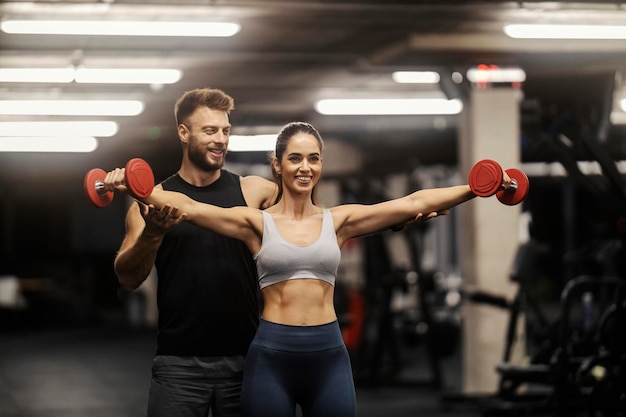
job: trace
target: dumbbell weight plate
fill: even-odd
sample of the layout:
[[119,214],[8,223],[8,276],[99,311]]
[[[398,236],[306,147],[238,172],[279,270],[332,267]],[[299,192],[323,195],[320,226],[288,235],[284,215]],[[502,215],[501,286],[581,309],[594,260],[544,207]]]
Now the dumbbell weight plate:
[[480,197],[488,197],[493,195],[502,187],[503,179],[503,172],[501,166],[495,161],[487,159],[483,159],[475,164],[470,171],[469,176],[469,184],[473,193]]
[[139,158],[129,160],[125,167],[125,183],[129,190],[133,196],[141,199],[150,196],[154,187],[154,177],[152,169],[147,162]]
[[496,194],[497,199],[504,204],[509,205],[514,205],[518,204],[526,198],[529,190],[529,179],[523,171],[515,168],[510,168],[505,171],[509,177],[517,182],[517,188],[512,192],[504,190],[498,191]]
[[103,181],[106,176],[106,172],[98,168],[89,170],[84,179],[84,189],[89,199],[96,207],[103,208],[109,205],[112,201],[114,197],[114,193],[110,191],[99,193],[97,187],[97,182]]

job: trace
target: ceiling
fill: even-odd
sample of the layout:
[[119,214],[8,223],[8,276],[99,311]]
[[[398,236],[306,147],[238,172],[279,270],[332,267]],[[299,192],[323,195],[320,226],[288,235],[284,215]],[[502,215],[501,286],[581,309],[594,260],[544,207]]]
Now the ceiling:
[[[522,40],[509,38],[502,32],[503,23],[626,23],[626,7],[620,2],[448,1],[208,0],[157,0],[61,1],[5,1],[0,6],[2,18],[197,20],[223,20],[240,22],[242,30],[232,38],[199,38],[51,36],[0,34],[0,67],[29,67],[79,65],[98,67],[150,67],[182,69],[184,75],[179,83],[163,86],[66,84],[0,84],[0,99],[37,98],[131,98],[145,100],[145,111],[137,117],[118,118],[119,132],[114,137],[101,139],[99,148],[90,154],[0,154],[0,171],[5,182],[19,182],[21,191],[28,192],[37,184],[48,190],[55,184],[70,178],[81,182],[85,171],[95,166],[107,169],[124,164],[129,158],[144,157],[152,164],[159,179],[177,169],[180,159],[173,112],[174,102],[184,91],[199,87],[219,87],[235,98],[236,110],[232,113],[233,133],[272,132],[291,120],[312,121],[325,138],[344,143],[360,153],[369,172],[403,169],[415,164],[456,163],[456,116],[322,116],[313,110],[316,99],[349,96],[369,97],[409,96],[441,87],[394,83],[390,74],[396,70],[436,70],[442,74],[441,89],[450,97],[464,97],[471,85],[450,83],[450,75],[483,64],[522,67],[528,76],[522,87],[525,98],[522,107],[525,162],[550,160],[541,146],[531,146],[548,132],[558,118],[568,113],[574,136],[587,126],[621,158],[623,132],[620,127],[607,128],[606,121],[613,99],[621,94],[620,74],[626,70],[626,41],[570,41]],[[265,154],[230,153],[229,162],[263,162]],[[25,120],[25,116],[0,116],[0,120]]]

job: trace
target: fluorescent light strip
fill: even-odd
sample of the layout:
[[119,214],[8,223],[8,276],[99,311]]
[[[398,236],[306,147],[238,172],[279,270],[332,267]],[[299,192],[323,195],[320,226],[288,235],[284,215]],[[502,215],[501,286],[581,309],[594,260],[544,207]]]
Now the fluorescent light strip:
[[519,68],[494,68],[488,67],[484,68],[478,67],[480,68],[472,68],[467,71],[467,77],[470,82],[478,83],[479,82],[497,83],[518,82],[524,82],[526,79],[526,72]]
[[6,33],[17,34],[79,35],[116,36],[201,37],[231,37],[240,31],[240,25],[232,22],[188,22],[146,21],[94,21],[60,20],[6,20],[0,23],[0,29]]
[[7,115],[66,115],[89,116],[134,116],[140,114],[144,108],[142,101],[130,100],[0,100],[0,114]]
[[69,83],[73,81],[75,76],[75,71],[73,67],[69,67],[65,68],[0,68],[0,82],[30,82],[35,83],[39,82],[50,83]]
[[75,81],[78,83],[100,83],[143,84],[172,84],[178,82],[183,74],[180,70],[172,69],[114,69],[82,68],[76,68]]
[[450,100],[444,99],[325,99],[317,102],[315,108],[318,113],[326,115],[452,115],[460,113],[463,107],[461,100],[455,99]]
[[182,71],[175,69],[158,69],[136,68],[131,69],[87,68],[81,67],[77,68],[69,67],[67,68],[0,68],[0,82],[34,82],[57,83],[70,83],[74,81],[78,83],[104,83],[133,84],[172,84],[178,82],[182,76]]
[[260,151],[271,151],[275,150],[275,145],[277,137],[277,134],[265,134],[261,135],[230,135],[228,148],[229,152]]
[[45,121],[30,121],[26,122],[0,122],[0,136],[13,136],[26,137],[30,136],[34,137],[43,136],[64,137],[83,136],[110,137],[115,135],[118,130],[118,123],[111,121],[55,121],[51,122]]
[[436,72],[432,71],[397,71],[392,73],[392,79],[397,83],[406,83],[429,84],[435,84],[439,83],[440,79],[440,75]]
[[598,40],[621,39],[626,39],[626,26],[600,25],[575,25],[553,24],[511,24],[504,26],[503,30],[506,35],[512,38],[529,39],[581,39]]
[[83,153],[96,151],[99,142],[93,137],[67,137],[63,138],[57,137],[0,137],[0,152],[81,152]]

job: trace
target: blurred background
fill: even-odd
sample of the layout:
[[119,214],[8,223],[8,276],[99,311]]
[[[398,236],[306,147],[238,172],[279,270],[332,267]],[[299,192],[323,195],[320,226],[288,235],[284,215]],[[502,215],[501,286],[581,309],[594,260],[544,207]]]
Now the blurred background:
[[[465,225],[455,212],[421,226],[361,239],[345,248],[337,289],[337,305],[359,386],[429,386],[446,405],[481,411],[528,410],[555,413],[568,391],[585,400],[583,409],[606,414],[625,405],[624,372],[615,371],[623,359],[623,341],[609,337],[623,318],[621,281],[624,265],[626,139],[626,92],[622,75],[626,68],[626,4],[619,1],[501,1],[151,0],[2,1],[0,11],[0,350],[0,416],[83,414],[75,400],[43,402],[34,414],[25,414],[34,397],[18,365],[53,352],[47,364],[56,363],[54,353],[91,341],[78,355],[99,356],[98,347],[110,346],[111,357],[93,372],[110,370],[121,356],[128,364],[119,368],[133,373],[135,395],[119,394],[141,415],[155,335],[154,279],[132,294],[120,293],[112,262],[124,234],[124,217],[130,201],[119,196],[106,209],[95,208],[85,196],[83,179],[90,168],[113,169],[138,156],[149,161],[159,182],[178,169],[181,156],[173,113],[174,103],[185,91],[200,87],[220,88],[236,99],[228,168],[240,174],[270,175],[266,155],[280,126],[299,119],[316,125],[326,143],[323,201],[328,205],[347,202],[372,203],[423,188],[466,183],[467,169],[462,163],[462,122],[476,92],[507,91],[519,97],[515,118],[492,111],[493,124],[511,121],[516,132],[514,164],[529,176],[531,187],[527,197],[518,207],[519,232],[502,237],[515,242],[495,279],[512,286],[502,293],[468,286],[459,239]],[[484,369],[498,380],[487,399],[474,395],[463,375],[468,352],[462,310],[470,302],[503,316],[507,327],[491,337],[500,340],[498,358],[505,367]],[[489,142],[498,150],[499,136],[488,137],[478,159],[492,157]],[[539,393],[528,400],[516,388],[540,383]],[[517,348],[524,369],[509,364]],[[109,375],[112,386],[129,376]],[[53,389],[41,398],[60,398]],[[573,314],[577,326],[563,324]]]

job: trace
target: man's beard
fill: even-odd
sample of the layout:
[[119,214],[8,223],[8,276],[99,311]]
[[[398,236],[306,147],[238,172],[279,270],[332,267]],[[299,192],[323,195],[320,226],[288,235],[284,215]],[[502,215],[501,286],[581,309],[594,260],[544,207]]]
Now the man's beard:
[[214,162],[207,157],[205,148],[204,150],[196,146],[194,146],[189,148],[189,159],[192,164],[197,168],[203,171],[214,171],[222,168],[224,164],[224,158],[226,155],[225,151],[223,155],[219,162]]

